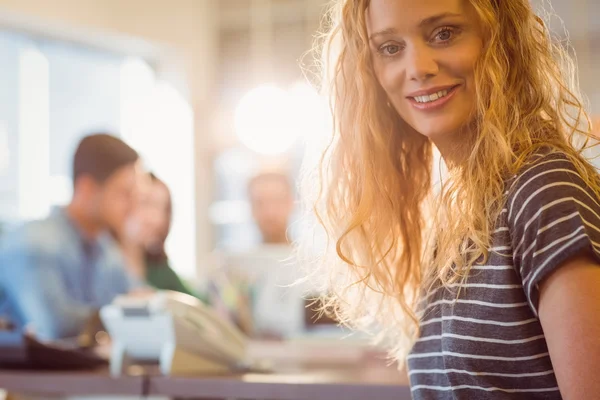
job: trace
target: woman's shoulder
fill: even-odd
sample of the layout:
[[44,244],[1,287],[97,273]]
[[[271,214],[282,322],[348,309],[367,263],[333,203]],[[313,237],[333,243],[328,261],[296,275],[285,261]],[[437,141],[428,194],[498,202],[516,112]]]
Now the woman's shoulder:
[[515,214],[510,212],[512,208],[528,206],[542,207],[546,204],[568,198],[572,198],[585,203],[598,203],[598,184],[599,180],[597,171],[583,159],[575,155],[571,155],[559,150],[544,148],[528,156],[526,160],[508,183],[507,198],[507,206],[510,214]]
[[[566,180],[570,182],[587,180],[582,176],[587,174],[584,166],[587,162],[574,155],[570,155],[563,151],[544,148],[527,156],[509,180],[507,194],[511,196],[527,187],[537,187]],[[593,174],[597,176],[597,172],[594,170]]]

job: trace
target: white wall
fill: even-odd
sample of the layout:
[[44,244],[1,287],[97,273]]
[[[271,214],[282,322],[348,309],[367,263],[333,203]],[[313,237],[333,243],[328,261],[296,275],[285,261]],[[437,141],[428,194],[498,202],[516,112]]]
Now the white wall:
[[596,0],[530,0],[534,7],[542,6],[545,11],[550,13],[550,28],[558,35],[562,35],[566,29],[571,45],[575,50],[578,63],[581,88],[590,101],[590,111],[596,114],[600,114],[600,82],[597,78],[597,71],[600,64],[598,53],[599,46],[594,45],[600,38],[600,1]]

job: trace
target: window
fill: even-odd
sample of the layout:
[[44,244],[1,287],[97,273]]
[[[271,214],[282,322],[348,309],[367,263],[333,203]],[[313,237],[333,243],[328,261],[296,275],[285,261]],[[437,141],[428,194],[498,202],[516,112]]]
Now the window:
[[128,59],[121,65],[121,123],[124,139],[140,152],[148,169],[156,174],[170,188],[173,204],[173,219],[170,234],[166,244],[172,267],[185,277],[193,277],[196,273],[195,240],[194,149],[193,112],[188,102],[168,83],[157,80],[153,70],[145,63],[138,59]]
[[0,85],[3,89],[0,94],[0,190],[0,219],[11,222],[42,218],[46,216],[52,206],[66,203],[71,195],[70,172],[70,161],[76,144],[81,137],[93,130],[119,131],[120,117],[120,67],[123,57],[104,52],[44,39],[31,37],[0,30]]
[[0,31],[0,163],[0,225],[45,217],[53,206],[67,204],[72,194],[71,171],[72,155],[79,140],[88,133],[100,131],[119,134],[141,154],[149,169],[162,179],[171,189],[174,208],[173,224],[167,247],[174,268],[188,278],[196,274],[195,253],[195,223],[193,113],[189,103],[166,82],[161,82],[146,62],[107,52],[47,39]]

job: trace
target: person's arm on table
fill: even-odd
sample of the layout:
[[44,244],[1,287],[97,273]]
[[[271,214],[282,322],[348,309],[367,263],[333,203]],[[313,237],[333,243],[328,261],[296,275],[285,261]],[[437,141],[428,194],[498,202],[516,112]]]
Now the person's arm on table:
[[3,267],[4,281],[6,285],[5,289],[9,297],[21,316],[30,326],[37,338],[48,340],[69,337],[78,335],[95,311],[92,307],[80,303],[69,297],[65,283],[60,272],[56,255],[39,250],[23,251],[14,251],[3,260],[8,264]]

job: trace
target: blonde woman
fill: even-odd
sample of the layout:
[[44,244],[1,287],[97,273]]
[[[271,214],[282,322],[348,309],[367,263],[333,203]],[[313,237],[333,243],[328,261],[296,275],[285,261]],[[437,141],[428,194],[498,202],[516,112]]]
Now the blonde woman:
[[[316,173],[307,175],[305,193],[318,178],[317,197],[307,196],[329,236],[331,257],[321,261],[330,295],[326,302],[341,320],[359,328],[374,328],[394,347],[393,355],[408,367],[414,399],[600,399],[600,211],[600,178],[575,145],[589,139],[589,121],[577,94],[573,65],[564,50],[551,42],[550,33],[525,0],[338,0],[331,14],[331,28],[325,46],[325,73],[334,116],[335,133]],[[432,189],[433,146],[439,150],[449,170],[440,190]]]

